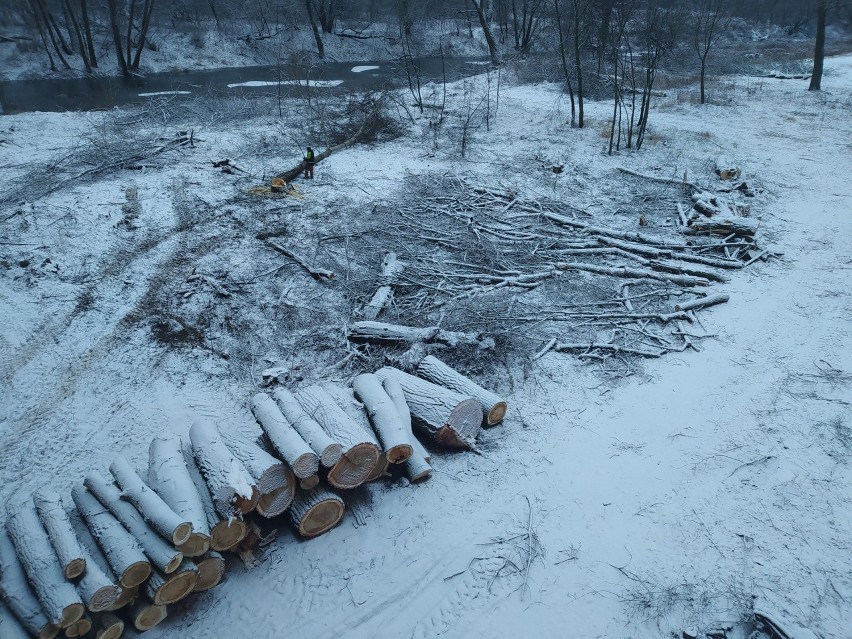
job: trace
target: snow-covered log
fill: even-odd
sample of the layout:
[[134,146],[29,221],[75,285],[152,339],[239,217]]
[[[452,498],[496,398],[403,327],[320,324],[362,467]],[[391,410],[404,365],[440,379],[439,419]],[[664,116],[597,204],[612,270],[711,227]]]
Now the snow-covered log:
[[0,636],[4,639],[30,639],[31,635],[8,608],[0,601]]
[[341,444],[343,455],[338,463],[328,471],[326,479],[334,488],[347,489],[354,488],[364,483],[378,461],[380,450],[374,436],[366,431],[344,412],[332,396],[320,386],[314,385],[300,390],[295,394],[298,400],[307,413],[321,425],[330,437]]
[[143,632],[151,629],[163,621],[167,616],[167,607],[163,605],[157,605],[152,603],[143,597],[139,597],[129,608],[128,614],[136,630]]
[[12,612],[29,633],[42,639],[53,639],[60,631],[59,625],[50,622],[44,612],[39,601],[31,587],[12,543],[4,527],[0,526],[0,599]]
[[270,518],[279,515],[287,509],[295,496],[296,482],[293,472],[287,464],[274,457],[255,443],[245,440],[234,434],[222,435],[229,448],[247,470],[252,478],[260,496],[256,508],[257,512],[264,517]]
[[412,327],[372,321],[357,321],[348,327],[347,338],[351,341],[357,343],[376,343],[405,344],[412,345],[420,343],[439,343],[451,346],[462,344],[480,345],[484,342],[481,334],[448,331],[435,327]]
[[254,509],[259,496],[252,486],[252,479],[248,472],[228,448],[217,428],[212,423],[197,421],[190,427],[190,437],[196,462],[209,488],[217,511],[226,519],[237,513],[245,514]]
[[32,499],[9,506],[7,512],[6,528],[28,580],[50,622],[65,628],[78,621],[85,612],[84,604],[73,585],[67,581],[48,537],[36,513]]
[[394,405],[403,428],[406,432],[412,447],[412,454],[406,461],[404,467],[406,475],[412,483],[417,483],[431,477],[430,457],[428,453],[413,433],[410,410],[406,401],[403,390],[398,380],[392,377],[388,377],[382,381],[382,386]]
[[81,484],[75,484],[72,489],[72,497],[77,509],[99,546],[122,587],[129,589],[138,586],[147,579],[151,571],[151,566],[138,542],[106,508]]
[[391,367],[383,367],[375,373],[384,382],[388,379],[395,379],[401,386],[415,426],[434,442],[452,448],[473,449],[483,418],[482,407],[477,400],[452,390],[445,388]]
[[156,605],[166,605],[174,603],[186,597],[194,590],[198,577],[198,567],[191,559],[184,559],[179,569],[168,575],[155,570],[144,586],[145,595]]
[[729,295],[725,294],[719,294],[698,298],[697,298],[677,303],[674,308],[675,311],[683,311],[696,310],[719,304],[726,303],[729,299]]
[[288,511],[291,521],[301,535],[305,537],[315,537],[336,526],[342,518],[345,508],[343,500],[338,496],[323,488],[317,488],[309,492],[299,493]]
[[174,511],[158,494],[145,484],[124,456],[117,456],[110,465],[110,470],[118,485],[122,490],[121,497],[131,502],[153,529],[177,546],[187,542],[192,532],[192,523],[186,520]]
[[389,463],[398,464],[406,461],[412,454],[410,435],[406,430],[395,405],[383,387],[380,379],[375,374],[363,374],[356,377],[353,381],[353,389],[357,398],[362,402],[374,430],[378,436],[385,454]]
[[95,621],[95,639],[119,639],[123,634],[125,626],[124,621],[114,614],[106,613],[98,617]]
[[186,468],[196,488],[196,492],[204,510],[210,532],[210,548],[219,551],[226,550],[238,544],[247,534],[247,527],[242,520],[217,513],[209,488],[198,467],[194,457],[194,453],[191,444],[185,440],[181,440],[181,450],[183,454]]
[[282,459],[288,462],[296,477],[300,479],[316,474],[319,467],[319,457],[292,426],[279,409],[275,401],[265,393],[258,393],[251,399],[251,409],[258,423],[266,434],[272,446]]
[[151,563],[162,571],[170,574],[178,568],[183,558],[182,553],[173,547],[148,526],[141,514],[129,503],[121,498],[120,490],[98,473],[91,473],[84,479],[84,486],[114,515],[139,543]]
[[392,252],[386,255],[382,261],[381,280],[380,278],[381,285],[361,311],[361,315],[367,320],[375,320],[378,315],[391,301],[393,294],[392,284],[395,277],[404,271],[404,263],[398,260],[396,254]]
[[81,545],[74,532],[60,496],[56,493],[42,488],[34,493],[33,499],[37,513],[56,553],[66,579],[75,579],[86,571],[86,563]]
[[272,397],[286,420],[319,457],[321,465],[325,468],[331,468],[339,461],[342,454],[341,446],[330,437],[317,422],[308,415],[291,392],[285,389],[277,389],[272,392]]
[[484,424],[492,426],[500,422],[504,418],[507,408],[507,403],[494,393],[483,388],[468,378],[435,357],[430,355],[423,358],[417,367],[417,374],[431,382],[458,392],[466,396],[472,397],[480,402],[485,414]]
[[211,551],[203,558],[197,562],[198,570],[198,576],[194,590],[196,592],[205,591],[214,587],[220,583],[224,575],[225,569],[225,561],[223,556],[219,553],[215,551]]
[[122,587],[116,583],[112,575],[108,575],[92,558],[87,550],[83,549],[83,556],[86,561],[87,569],[77,584],[78,590],[88,610],[92,612],[102,612],[112,608],[121,597],[124,591]]

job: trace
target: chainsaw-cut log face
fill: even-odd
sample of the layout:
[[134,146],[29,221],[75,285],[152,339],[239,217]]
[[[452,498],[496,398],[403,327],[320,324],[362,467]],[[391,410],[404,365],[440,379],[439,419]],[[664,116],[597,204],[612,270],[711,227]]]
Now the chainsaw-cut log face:
[[507,403],[494,393],[483,388],[467,377],[433,356],[429,355],[423,358],[417,367],[417,374],[429,381],[473,398],[479,401],[485,414],[485,425],[492,426],[500,422],[504,418],[507,408]]
[[321,488],[317,488],[309,493],[304,493],[298,497],[290,511],[291,518],[299,533],[305,537],[315,537],[325,532],[338,524],[342,517],[345,509],[343,501],[337,496],[332,493]]
[[119,639],[124,632],[125,624],[120,618],[115,615],[107,613],[99,617],[96,621],[96,639]]
[[194,533],[193,533],[185,543],[176,547],[185,557],[196,557],[204,555],[209,550],[210,544],[210,536]]
[[198,562],[198,578],[195,585],[194,590],[196,592],[209,590],[219,584],[224,576],[225,568],[225,561],[222,555],[216,552],[210,552],[209,555]]
[[218,551],[229,550],[246,537],[248,531],[247,527],[243,521],[237,520],[231,520],[227,521],[223,521],[216,525],[211,532],[211,548]]
[[167,607],[162,605],[156,605],[140,601],[133,605],[131,609],[130,617],[136,630],[143,632],[151,629],[163,621],[167,616]]

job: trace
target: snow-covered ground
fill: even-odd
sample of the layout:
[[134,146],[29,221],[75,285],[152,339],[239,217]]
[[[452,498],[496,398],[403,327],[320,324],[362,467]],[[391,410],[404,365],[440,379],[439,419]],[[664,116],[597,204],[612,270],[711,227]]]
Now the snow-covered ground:
[[[343,150],[317,166],[317,180],[299,185],[305,200],[270,201],[262,220],[241,216],[242,189],[294,163],[288,136],[269,116],[248,121],[186,116],[199,142],[141,168],[61,190],[34,203],[31,194],[0,214],[1,266],[0,382],[2,389],[0,501],[44,485],[62,490],[119,451],[141,466],[156,432],[186,433],[191,414],[202,414],[239,431],[253,426],[246,404],[268,362],[286,358],[298,377],[328,376],[326,363],[272,350],[270,333],[289,330],[293,313],[309,318],[322,289],[295,269],[277,274],[276,295],[262,298],[263,307],[247,308],[239,294],[222,300],[206,289],[192,295],[238,327],[261,312],[282,322],[247,338],[252,350],[221,359],[215,333],[195,349],[169,349],[151,340],[144,318],[159,313],[157,293],[194,272],[220,273],[234,281],[267,272],[281,261],[234,250],[265,225],[279,225],[299,239],[338,232],[346,222],[329,216],[344,203],[351,216],[369,215],[372,204],[398,198],[405,176],[445,173],[570,202],[595,212],[598,223],[637,229],[640,211],[615,211],[606,194],[623,184],[614,167],[712,182],[711,161],[722,154],[743,169],[745,180],[767,192],[754,204],[762,241],[784,256],[739,272],[723,287],[732,300],[701,315],[706,328],[719,337],[701,342],[703,349],[649,361],[634,375],[617,382],[569,356],[551,353],[534,362],[517,362],[503,378],[486,380],[511,402],[506,422],[481,434],[482,455],[450,454],[434,456],[435,475],[426,484],[374,483],[353,497],[341,526],[313,541],[297,541],[285,526],[252,571],[232,564],[225,585],[178,605],[150,637],[306,637],[668,637],[732,627],[756,609],[770,614],[793,637],[849,638],[852,625],[852,299],[849,283],[852,264],[852,57],[828,59],[822,93],[808,93],[804,82],[734,78],[712,87],[719,105],[692,105],[693,87],[668,93],[651,113],[651,134],[641,153],[606,156],[604,132],[611,104],[587,104],[588,128],[571,130],[556,86],[503,87],[491,132],[477,131],[464,162],[450,143],[432,150],[428,128],[384,145]],[[36,114],[0,118],[0,186],[11,190],[39,163],[62,162],[86,139],[96,144],[123,114]],[[532,531],[541,544],[524,581],[506,562],[527,558]],[[222,175],[209,164],[228,156],[252,176]],[[329,327],[328,362],[344,356],[340,327]],[[744,637],[745,628],[737,625],[727,637]],[[556,163],[567,167],[559,177],[549,170]]]

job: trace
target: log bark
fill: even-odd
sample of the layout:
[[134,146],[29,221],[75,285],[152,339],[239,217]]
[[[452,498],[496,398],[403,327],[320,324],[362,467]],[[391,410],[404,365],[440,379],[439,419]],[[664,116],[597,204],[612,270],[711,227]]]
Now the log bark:
[[327,474],[326,479],[335,488],[348,489],[355,488],[363,483],[374,468],[378,460],[380,451],[374,437],[368,433],[348,416],[329,393],[320,387],[315,385],[297,391],[296,398],[308,414],[319,423],[332,439],[341,443],[343,454],[341,459]]
[[145,581],[151,573],[151,566],[138,542],[106,508],[89,492],[79,483],[72,488],[72,498],[80,514],[99,546],[113,571],[117,575],[120,585],[127,589],[132,589]]
[[342,518],[345,508],[343,500],[333,493],[323,488],[317,488],[309,492],[300,493],[294,501],[289,511],[290,520],[296,528],[300,535],[308,538],[317,536],[336,526]]
[[717,215],[710,218],[701,217],[692,220],[690,224],[683,232],[690,235],[707,234],[713,234],[726,236],[732,234],[739,236],[753,237],[757,232],[759,225],[757,221],[747,218],[731,216],[723,216]]
[[78,590],[88,610],[92,612],[101,612],[111,609],[121,598],[124,592],[123,588],[115,582],[113,576],[106,573],[91,557],[87,551],[83,549],[83,555],[86,560],[87,568],[77,585]]
[[196,488],[196,492],[204,509],[210,531],[210,547],[216,551],[228,550],[240,542],[247,535],[247,528],[244,522],[239,519],[224,516],[217,513],[209,488],[200,471],[194,459],[194,454],[191,444],[185,440],[181,440],[181,449],[184,457],[186,469]]
[[320,482],[319,475],[316,474],[309,477],[299,480],[300,484],[300,488],[304,490],[310,490],[317,486]]
[[42,609],[41,605],[28,580],[13,545],[4,528],[0,526],[0,599],[12,612],[29,633],[42,639],[53,639],[60,631],[59,625],[50,622]]
[[195,422],[190,429],[190,437],[196,462],[210,490],[216,509],[224,519],[229,519],[234,515],[247,513],[255,508],[259,496],[252,486],[252,479],[248,472],[228,448],[218,430],[213,424],[205,422]]
[[285,389],[277,389],[272,392],[272,397],[286,420],[310,447],[319,458],[321,465],[325,468],[331,468],[339,461],[342,454],[341,446],[330,437],[317,422],[308,415],[291,392]]
[[25,573],[50,622],[65,628],[78,621],[84,613],[85,607],[75,588],[66,580],[46,532],[38,518],[33,503],[29,501],[9,507],[7,513],[6,528]]
[[466,396],[472,397],[480,402],[485,414],[485,425],[492,426],[503,420],[507,409],[507,403],[494,393],[483,388],[468,378],[435,357],[430,355],[424,358],[417,367],[417,373],[422,377],[434,383],[458,392]]
[[405,463],[404,468],[406,475],[413,484],[430,478],[432,469],[429,463],[431,457],[413,433],[410,410],[406,401],[403,389],[395,378],[386,378],[382,383],[384,389],[393,403],[403,428],[406,432],[412,447],[412,454]]
[[475,443],[483,418],[483,413],[480,403],[475,399],[408,374],[391,367],[384,367],[375,373],[384,382],[388,379],[395,379],[401,386],[415,426],[434,442],[450,448],[475,450]]
[[296,486],[296,481],[293,473],[289,466],[273,456],[253,442],[246,441],[235,435],[222,435],[228,447],[249,472],[260,495],[256,509],[260,515],[269,518],[279,515],[287,509],[295,496]]
[[166,605],[174,603],[188,596],[195,588],[199,572],[197,565],[191,560],[185,559],[178,570],[169,575],[165,575],[158,571],[154,571],[144,587],[146,596],[156,605]]
[[480,345],[483,341],[481,334],[450,331],[446,331],[437,327],[428,327],[424,328],[396,325],[372,321],[359,321],[350,325],[347,332],[347,338],[351,341],[357,343],[376,343],[399,344],[438,343],[453,346],[460,344]]
[[10,610],[0,601],[0,636],[4,639],[30,639],[31,635],[24,627]]
[[715,295],[699,298],[677,303],[674,308],[675,311],[683,311],[696,310],[719,304],[726,303],[729,299],[729,295],[725,294],[719,294]]
[[210,551],[203,559],[198,562],[198,577],[194,588],[194,592],[205,591],[211,589],[220,583],[224,577],[225,567],[225,561],[223,556],[219,553],[215,551]]
[[392,252],[386,255],[383,260],[380,280],[381,284],[374,294],[371,299],[363,308],[359,314],[367,320],[374,320],[391,301],[393,296],[393,290],[392,285],[395,277],[402,273],[404,269],[404,263],[398,260],[396,254]]
[[119,489],[97,473],[91,473],[84,479],[84,486],[114,515],[139,543],[151,563],[162,571],[169,574],[177,570],[183,558],[182,553],[171,546],[151,528],[147,524],[141,514],[129,503],[121,498],[121,493]]
[[35,507],[42,524],[49,537],[61,566],[66,579],[74,579],[85,573],[86,565],[83,550],[72,528],[71,524],[60,497],[57,493],[47,490],[38,490],[33,496]]
[[139,598],[135,603],[131,605],[128,613],[135,629],[141,632],[143,632],[151,629],[163,621],[167,616],[167,607],[162,605],[156,605],[143,598]]
[[279,409],[274,400],[264,393],[258,393],[251,399],[251,410],[273,447],[282,459],[288,462],[296,477],[302,479],[317,473],[319,466],[319,457],[292,426]]
[[107,613],[100,616],[95,622],[95,639],[119,639],[123,633],[125,626],[123,621],[115,615]]
[[388,462],[394,464],[404,463],[413,453],[410,441],[410,433],[406,431],[402,422],[397,408],[383,387],[380,379],[373,374],[363,374],[356,377],[353,381],[353,389],[357,398],[363,403],[371,424],[381,443]]
[[176,546],[186,543],[192,533],[192,523],[179,515],[154,491],[144,483],[125,457],[117,456],[110,466],[110,470],[118,485],[122,490],[121,497],[134,505],[151,527]]

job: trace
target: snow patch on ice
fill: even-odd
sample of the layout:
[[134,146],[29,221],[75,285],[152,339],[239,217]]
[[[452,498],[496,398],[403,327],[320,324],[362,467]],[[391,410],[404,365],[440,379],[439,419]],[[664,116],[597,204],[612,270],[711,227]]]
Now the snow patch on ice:
[[336,87],[344,82],[341,80],[310,80],[306,81],[294,80],[284,80],[280,81],[252,81],[228,84],[227,88],[250,87],[276,86],[278,85],[291,86],[328,87]]
[[172,95],[189,95],[192,93],[188,91],[163,91],[157,92],[139,93],[138,96],[141,97],[150,97]]
[[379,69],[380,67],[377,65],[362,65],[360,66],[355,66],[350,70],[354,73],[359,73],[367,71]]

